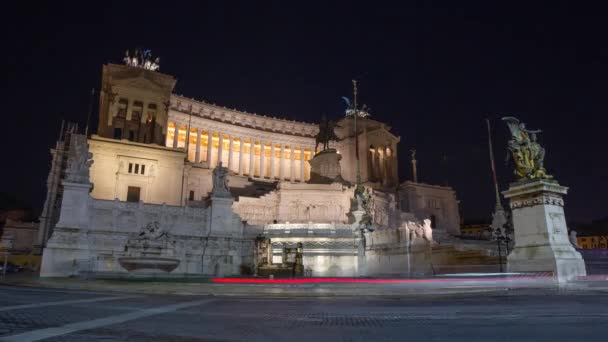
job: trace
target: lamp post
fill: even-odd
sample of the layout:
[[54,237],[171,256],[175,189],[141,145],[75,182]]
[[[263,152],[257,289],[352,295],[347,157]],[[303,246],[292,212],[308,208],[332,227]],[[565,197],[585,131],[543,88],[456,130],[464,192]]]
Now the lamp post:
[[493,233],[497,244],[499,257],[500,273],[504,272],[503,265],[502,249],[501,246],[504,242],[505,246],[505,256],[507,256],[510,252],[510,250],[509,246],[511,241],[512,241],[508,234],[505,234],[504,230],[500,228],[496,228]]

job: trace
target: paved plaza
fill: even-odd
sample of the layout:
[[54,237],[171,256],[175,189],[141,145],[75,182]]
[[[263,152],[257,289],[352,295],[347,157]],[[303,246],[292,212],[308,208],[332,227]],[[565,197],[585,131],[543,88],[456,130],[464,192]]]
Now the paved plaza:
[[0,341],[280,341],[512,341],[605,341],[605,331],[602,327],[608,319],[608,295],[599,291],[542,291],[538,289],[529,289],[519,293],[503,292],[409,296],[398,298],[360,297],[325,298],[280,297],[188,296],[86,291],[0,286]]

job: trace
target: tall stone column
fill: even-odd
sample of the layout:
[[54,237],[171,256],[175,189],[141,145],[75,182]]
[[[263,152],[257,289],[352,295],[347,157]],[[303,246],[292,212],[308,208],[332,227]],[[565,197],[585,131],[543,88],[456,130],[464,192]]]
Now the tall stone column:
[[374,148],[374,169],[375,177],[376,177],[375,181],[382,181],[382,178],[380,164],[380,155],[378,151],[378,148]]
[[233,159],[233,138],[231,135],[229,138],[229,150],[228,161],[228,165],[227,163],[228,170],[231,170]]
[[249,176],[250,178],[254,178],[254,159],[255,155],[254,150],[254,143],[253,139],[250,139],[250,151],[249,170]]
[[585,264],[580,253],[573,246],[569,240],[563,206],[564,206],[563,196],[567,193],[568,188],[559,185],[555,180],[536,180],[512,183],[507,191],[503,192],[504,197],[509,199],[512,212],[515,245],[507,259],[507,267],[509,272],[553,272],[559,282],[564,282],[586,275]]
[[264,142],[260,142],[260,178],[264,179],[265,175],[265,150],[265,144]]
[[219,135],[218,152],[217,164],[220,165],[218,164],[222,161],[223,147],[223,135],[221,132]]
[[304,182],[305,181],[304,170],[304,148],[302,147],[300,147],[300,182]]
[[243,138],[239,138],[239,153],[238,170],[238,174],[241,176],[243,176],[243,161],[244,143]]
[[284,144],[281,144],[280,148],[279,167],[279,179],[282,181],[284,178]]
[[208,130],[207,137],[208,135],[207,155],[207,159],[206,159],[209,166],[211,168],[212,149],[212,140],[213,134],[209,131]]
[[273,142],[271,142],[270,155],[270,179],[273,180],[275,179],[275,147]]
[[295,148],[292,144],[290,147],[291,152],[290,157],[290,180],[291,182],[295,182]]
[[177,123],[176,121],[174,128],[174,135],[173,144],[173,148],[177,148],[178,146],[178,142],[179,128]]
[[200,163],[200,152],[201,136],[201,131],[197,128],[196,148],[195,151],[195,161],[196,163]]

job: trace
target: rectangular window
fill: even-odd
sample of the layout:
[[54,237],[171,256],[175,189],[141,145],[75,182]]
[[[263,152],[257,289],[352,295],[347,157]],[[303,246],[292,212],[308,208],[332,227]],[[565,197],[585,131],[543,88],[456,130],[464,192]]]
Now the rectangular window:
[[132,173],[133,171],[132,172],[133,168],[133,164],[131,163],[129,163],[128,169],[128,173]]
[[127,198],[127,202],[139,202],[140,200],[140,196],[141,188],[139,187],[135,187],[129,186],[128,189]]
[[145,165],[142,164],[141,167],[141,173],[139,174],[144,175],[145,173]]
[[137,174],[139,173],[139,164],[135,164],[134,173]]
[[122,129],[120,128],[114,128],[114,139],[121,139],[122,137]]

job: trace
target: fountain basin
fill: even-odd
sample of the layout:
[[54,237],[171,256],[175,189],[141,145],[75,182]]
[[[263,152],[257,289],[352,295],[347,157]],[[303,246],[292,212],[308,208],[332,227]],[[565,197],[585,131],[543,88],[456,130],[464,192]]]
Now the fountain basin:
[[119,264],[125,269],[130,272],[135,271],[152,271],[161,270],[165,272],[169,273],[176,269],[180,263],[179,259],[156,257],[122,257],[118,259]]

